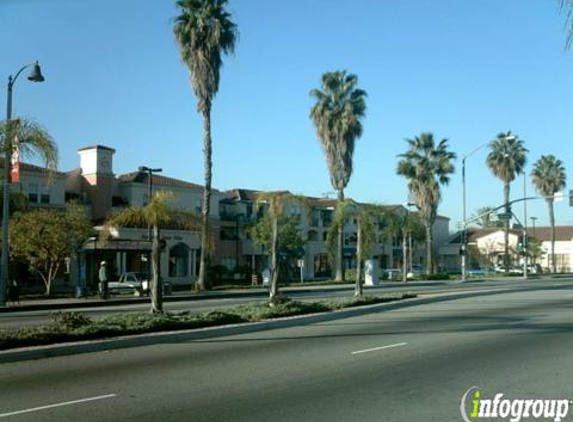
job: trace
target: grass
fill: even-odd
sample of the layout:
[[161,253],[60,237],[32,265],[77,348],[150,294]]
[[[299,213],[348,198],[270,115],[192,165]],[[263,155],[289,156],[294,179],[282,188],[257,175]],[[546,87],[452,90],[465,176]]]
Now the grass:
[[76,312],[57,312],[51,314],[52,323],[44,326],[22,328],[14,331],[0,330],[0,350],[22,347],[107,338],[134,334],[193,329],[241,323],[256,322],[270,319],[317,313],[407,299],[417,296],[410,293],[392,293],[379,296],[366,296],[362,298],[350,298],[313,302],[301,302],[282,297],[271,306],[267,303],[253,303],[220,310],[198,313],[185,312],[156,314],[144,313],[116,314],[100,319],[94,320],[84,314]]

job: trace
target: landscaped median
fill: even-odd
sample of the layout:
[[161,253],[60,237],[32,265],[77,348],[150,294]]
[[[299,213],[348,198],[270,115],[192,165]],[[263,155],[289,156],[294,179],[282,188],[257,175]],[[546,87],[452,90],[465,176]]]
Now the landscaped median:
[[116,314],[95,321],[84,314],[73,312],[57,312],[52,314],[53,322],[48,325],[30,328],[23,328],[13,331],[0,330],[0,350],[89,340],[106,339],[128,335],[194,329],[263,321],[280,318],[328,312],[347,308],[363,306],[414,298],[416,294],[406,293],[392,293],[379,296],[367,296],[363,298],[351,298],[314,302],[302,302],[285,299],[280,301],[271,307],[267,302],[255,303],[201,313],[167,313],[156,315],[148,313]]

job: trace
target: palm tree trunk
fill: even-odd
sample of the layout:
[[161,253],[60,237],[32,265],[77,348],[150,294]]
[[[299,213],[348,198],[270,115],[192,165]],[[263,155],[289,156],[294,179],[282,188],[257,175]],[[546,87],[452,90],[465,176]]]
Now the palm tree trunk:
[[402,232],[402,253],[403,257],[402,274],[402,280],[404,283],[407,282],[407,246],[406,242],[407,240],[406,233]]
[[212,151],[211,128],[211,109],[210,104],[206,104],[203,110],[204,142],[204,174],[205,184],[203,193],[202,216],[201,252],[200,257],[200,264],[199,277],[197,283],[198,290],[205,290],[206,266],[207,258],[209,250],[209,219],[211,194],[212,172]]
[[361,225],[359,220],[358,224],[357,235],[357,251],[356,255],[357,261],[357,266],[355,286],[355,297],[363,297],[362,272],[362,247],[361,243],[362,239],[362,230]]
[[162,283],[160,273],[160,233],[158,225],[156,223],[153,227],[152,258],[152,307],[151,312],[156,314],[163,312],[163,299],[162,292],[163,294]]
[[555,252],[555,227],[554,208],[553,199],[548,199],[549,214],[551,230],[550,234],[551,248],[552,273],[556,273],[557,271],[556,259]]
[[[507,218],[504,223],[504,269],[506,274],[509,273],[509,228],[510,218]],[[510,214],[510,207],[509,203],[510,191],[510,183],[504,183],[504,194],[505,214],[508,215]]]
[[[338,241],[336,269],[336,274],[335,281],[343,282],[345,281],[344,260],[344,231],[345,225],[343,220],[338,229]],[[338,192],[338,205],[342,204],[344,200],[344,192],[342,188]]]
[[433,264],[432,249],[433,239],[432,226],[431,222],[425,222],[426,236],[426,260],[427,258],[426,267],[426,274],[433,274]]
[[271,256],[271,271],[270,290],[269,294],[271,303],[278,293],[278,284],[279,266],[278,260],[279,238],[278,220],[278,216],[273,216],[272,223],[272,233]]

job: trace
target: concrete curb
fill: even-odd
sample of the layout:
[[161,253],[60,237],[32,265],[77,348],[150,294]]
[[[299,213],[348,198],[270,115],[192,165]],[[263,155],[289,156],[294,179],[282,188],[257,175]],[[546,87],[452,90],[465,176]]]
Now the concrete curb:
[[[94,352],[174,342],[192,341],[197,340],[258,332],[273,329],[285,328],[308,324],[317,323],[365,315],[371,313],[381,312],[465,298],[494,295],[513,292],[517,290],[503,289],[493,289],[495,290],[435,294],[416,298],[340,310],[323,313],[290,317],[253,323],[247,323],[208,328],[166,332],[152,333],[98,340],[5,350],[0,352],[0,363],[6,363]],[[538,290],[539,288],[532,287],[518,290],[525,291]],[[569,288],[569,286],[544,287],[551,289]]]

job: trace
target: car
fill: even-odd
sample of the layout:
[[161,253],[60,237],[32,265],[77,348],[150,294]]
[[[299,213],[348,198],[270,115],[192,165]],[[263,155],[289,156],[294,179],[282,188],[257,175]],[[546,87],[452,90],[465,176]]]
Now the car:
[[492,267],[472,267],[467,270],[467,275],[471,277],[482,277],[491,276],[491,275],[496,273],[496,269]]
[[131,292],[137,296],[149,295],[151,287],[148,274],[141,272],[123,272],[118,281],[109,281],[108,288],[110,293],[114,293]]
[[402,277],[402,271],[399,269],[383,269],[381,273],[382,273],[382,277],[383,279],[392,280],[400,280]]

